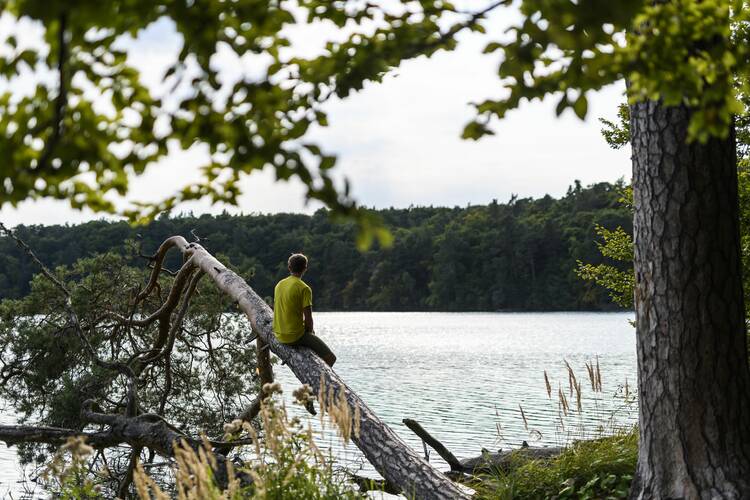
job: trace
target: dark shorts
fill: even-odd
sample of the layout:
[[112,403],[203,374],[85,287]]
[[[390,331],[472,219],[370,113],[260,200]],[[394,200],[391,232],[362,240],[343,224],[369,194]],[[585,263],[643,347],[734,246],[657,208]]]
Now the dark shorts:
[[287,345],[308,347],[322,358],[333,356],[333,353],[320,337],[308,332],[306,332],[301,338],[294,342],[287,344]]

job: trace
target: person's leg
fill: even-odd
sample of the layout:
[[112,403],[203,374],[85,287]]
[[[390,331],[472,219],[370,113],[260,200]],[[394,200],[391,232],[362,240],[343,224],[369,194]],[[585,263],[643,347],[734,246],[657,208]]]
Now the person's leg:
[[331,368],[337,359],[335,355],[320,337],[310,333],[305,333],[301,338],[291,345],[308,347],[321,357]]

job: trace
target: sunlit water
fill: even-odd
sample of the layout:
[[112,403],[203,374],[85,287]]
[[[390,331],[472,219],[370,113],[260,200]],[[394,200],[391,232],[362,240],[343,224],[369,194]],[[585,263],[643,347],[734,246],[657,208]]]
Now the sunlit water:
[[[316,329],[338,356],[335,370],[381,419],[391,426],[409,445],[422,454],[422,442],[402,424],[402,418],[413,418],[448,447],[459,458],[478,456],[483,448],[493,451],[518,447],[524,439],[532,446],[554,446],[577,438],[595,436],[601,429],[632,425],[638,416],[636,406],[624,404],[622,394],[626,379],[632,392],[636,379],[635,332],[628,321],[633,315],[625,313],[336,313],[316,313]],[[329,427],[319,435],[318,444],[329,448],[342,464],[353,467],[362,462],[362,456],[353,444],[344,448]],[[14,448],[0,450],[0,498],[10,488],[17,491],[16,482],[20,476]],[[305,412],[291,403],[291,393],[299,384],[286,366],[275,365],[275,375],[284,387],[290,413],[305,417]],[[575,392],[570,397],[570,382],[564,360],[568,361],[582,385],[582,413],[577,412]],[[592,391],[585,363],[598,360],[604,389],[599,394]],[[571,410],[567,417],[560,411],[559,392],[566,395]],[[433,451],[429,460],[442,468],[448,467]],[[548,397],[544,376],[546,369],[552,386],[552,397]],[[12,415],[0,415],[0,423],[12,423]],[[374,471],[365,463],[362,473],[370,476]],[[319,419],[312,418],[313,428],[320,432]],[[519,408],[524,408],[525,424]]]

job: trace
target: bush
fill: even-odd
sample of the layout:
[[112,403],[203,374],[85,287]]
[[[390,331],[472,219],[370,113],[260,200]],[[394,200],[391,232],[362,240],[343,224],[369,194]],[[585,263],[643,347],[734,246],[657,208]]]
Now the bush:
[[[264,432],[262,441],[253,427],[248,422],[236,421],[225,426],[226,439],[234,439],[243,435],[250,436],[254,444],[249,460],[238,472],[247,473],[252,479],[252,486],[240,487],[240,481],[232,466],[228,466],[229,483],[227,487],[222,489],[217,484],[211,472],[216,463],[208,445],[197,452],[186,446],[176,449],[175,486],[179,498],[187,500],[238,500],[242,499],[265,500],[284,500],[294,498],[315,500],[354,499],[368,498],[334,470],[332,457],[326,457],[315,444],[311,429],[306,427],[296,418],[289,419],[285,407],[270,397],[264,401],[260,415]],[[169,498],[139,465],[134,473],[134,481],[139,497],[144,500]],[[272,384],[270,390],[278,390],[278,384]]]
[[507,470],[496,470],[482,477],[477,483],[472,485],[477,491],[477,499],[497,500],[554,498],[563,499],[618,499],[627,497],[637,460],[637,430],[633,429],[629,432],[594,440],[576,442],[557,457],[541,460],[531,460],[518,457]]

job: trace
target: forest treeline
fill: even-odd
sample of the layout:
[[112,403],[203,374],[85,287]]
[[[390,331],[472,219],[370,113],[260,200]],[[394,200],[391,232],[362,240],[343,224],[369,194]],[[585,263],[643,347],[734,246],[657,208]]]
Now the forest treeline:
[[[262,296],[271,297],[275,282],[286,275],[286,259],[290,253],[300,251],[310,256],[310,268],[305,280],[313,287],[316,310],[438,310],[442,311],[555,310],[606,310],[614,308],[605,290],[581,280],[575,273],[577,260],[596,264],[603,261],[596,247],[595,223],[611,229],[620,226],[632,233],[632,214],[620,201],[623,182],[599,183],[584,188],[577,180],[562,198],[511,198],[508,202],[466,207],[416,207],[378,210],[395,238],[391,248],[375,247],[363,253],[356,249],[354,225],[333,223],[323,208],[314,214],[165,216],[144,227],[131,227],[123,222],[98,221],[66,226],[17,226],[17,232],[49,266],[71,265],[80,258],[109,251],[129,253],[146,265],[125,242],[134,239],[148,255],[167,237],[178,233],[192,240],[191,231],[198,235],[207,249],[227,260]],[[17,298],[29,293],[29,280],[37,270],[8,237],[0,239],[0,298]],[[166,263],[176,270],[178,262]]]

